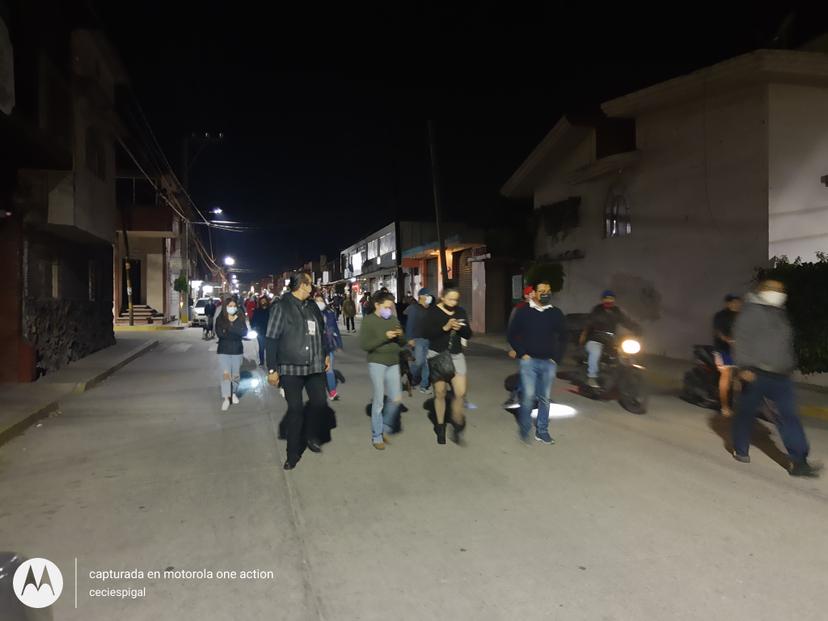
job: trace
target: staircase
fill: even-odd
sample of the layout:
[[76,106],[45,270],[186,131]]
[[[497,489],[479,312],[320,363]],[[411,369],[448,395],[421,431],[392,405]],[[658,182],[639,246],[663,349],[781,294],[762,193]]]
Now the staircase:
[[[133,316],[135,325],[145,325],[149,324],[151,319],[153,324],[163,324],[165,319],[163,315],[154,309],[146,305],[133,305]],[[129,325],[129,314],[128,310],[124,310],[115,321],[116,325]]]

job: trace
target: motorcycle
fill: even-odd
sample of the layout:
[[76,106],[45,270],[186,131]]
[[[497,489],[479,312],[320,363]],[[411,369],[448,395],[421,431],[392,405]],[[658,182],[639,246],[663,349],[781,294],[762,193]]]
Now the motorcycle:
[[584,355],[581,369],[575,375],[572,381],[582,396],[597,400],[617,400],[620,406],[633,414],[643,414],[647,412],[648,398],[644,375],[646,370],[639,357],[641,350],[640,340],[633,336],[622,336],[612,332],[592,333],[591,339],[602,343],[603,347],[599,364],[598,389],[589,385],[587,374],[587,359]]
[[716,365],[713,346],[704,345],[695,345],[693,349],[694,357],[694,366],[684,374],[682,391],[679,396],[684,401],[703,408],[716,410],[720,408],[719,387],[720,374]]

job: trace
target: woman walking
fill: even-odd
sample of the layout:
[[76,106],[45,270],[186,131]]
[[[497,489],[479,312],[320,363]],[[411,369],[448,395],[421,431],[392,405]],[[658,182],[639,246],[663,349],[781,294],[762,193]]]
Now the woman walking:
[[256,333],[258,344],[259,365],[264,367],[265,363],[265,351],[266,347],[265,343],[267,327],[270,314],[270,301],[264,294],[259,300],[258,307],[254,310],[251,321],[251,327]]
[[452,388],[451,411],[451,420],[453,427],[452,441],[460,445],[465,425],[464,401],[467,385],[467,366],[463,351],[462,339],[468,339],[472,336],[466,311],[459,306],[460,294],[456,288],[450,286],[445,288],[438,304],[428,309],[423,324],[423,337],[429,341],[428,359],[430,364],[430,377],[434,391],[434,408],[437,423],[435,429],[438,444],[446,444],[445,427],[446,399],[449,382]]
[[220,314],[215,321],[215,332],[219,340],[217,350],[222,378],[221,383],[222,411],[228,410],[231,400],[234,405],[240,403],[236,393],[243,355],[243,338],[247,333],[247,327],[244,315],[239,313],[238,305],[233,298],[227,298]]
[[399,321],[393,314],[394,297],[387,293],[377,293],[373,299],[375,310],[363,320],[360,332],[360,347],[367,352],[369,372],[373,388],[373,397],[371,414],[373,447],[383,451],[387,442],[387,434],[392,432],[399,413],[402,396],[402,390],[399,363],[400,352],[405,341],[404,334]]
[[346,332],[356,332],[355,327],[356,305],[353,299],[353,294],[349,293],[347,298],[344,302],[343,307],[343,313]]
[[333,309],[327,305],[320,291],[315,294],[315,301],[324,319],[324,327],[323,342],[329,352],[330,362],[326,374],[328,396],[331,401],[338,401],[337,386],[334,368],[335,351],[343,349],[343,344],[340,332],[338,327],[336,315]]

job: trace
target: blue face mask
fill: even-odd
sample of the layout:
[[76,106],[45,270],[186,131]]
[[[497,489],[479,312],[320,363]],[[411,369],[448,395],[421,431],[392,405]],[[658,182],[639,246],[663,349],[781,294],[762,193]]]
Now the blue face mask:
[[231,315],[235,315],[237,311],[237,307],[233,306],[228,306],[227,311],[228,314]]
[[387,307],[385,308],[381,308],[380,311],[380,315],[384,320],[390,319],[393,313],[392,309]]

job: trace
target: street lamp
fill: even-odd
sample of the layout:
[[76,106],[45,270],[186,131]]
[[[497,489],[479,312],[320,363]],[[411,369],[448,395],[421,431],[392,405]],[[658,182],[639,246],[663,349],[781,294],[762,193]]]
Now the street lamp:
[[223,212],[221,208],[219,207],[217,207],[212,210],[213,215],[214,214],[222,214]]
[[227,266],[231,266],[235,265],[235,260],[234,258],[230,256],[226,256],[224,259],[224,264]]

